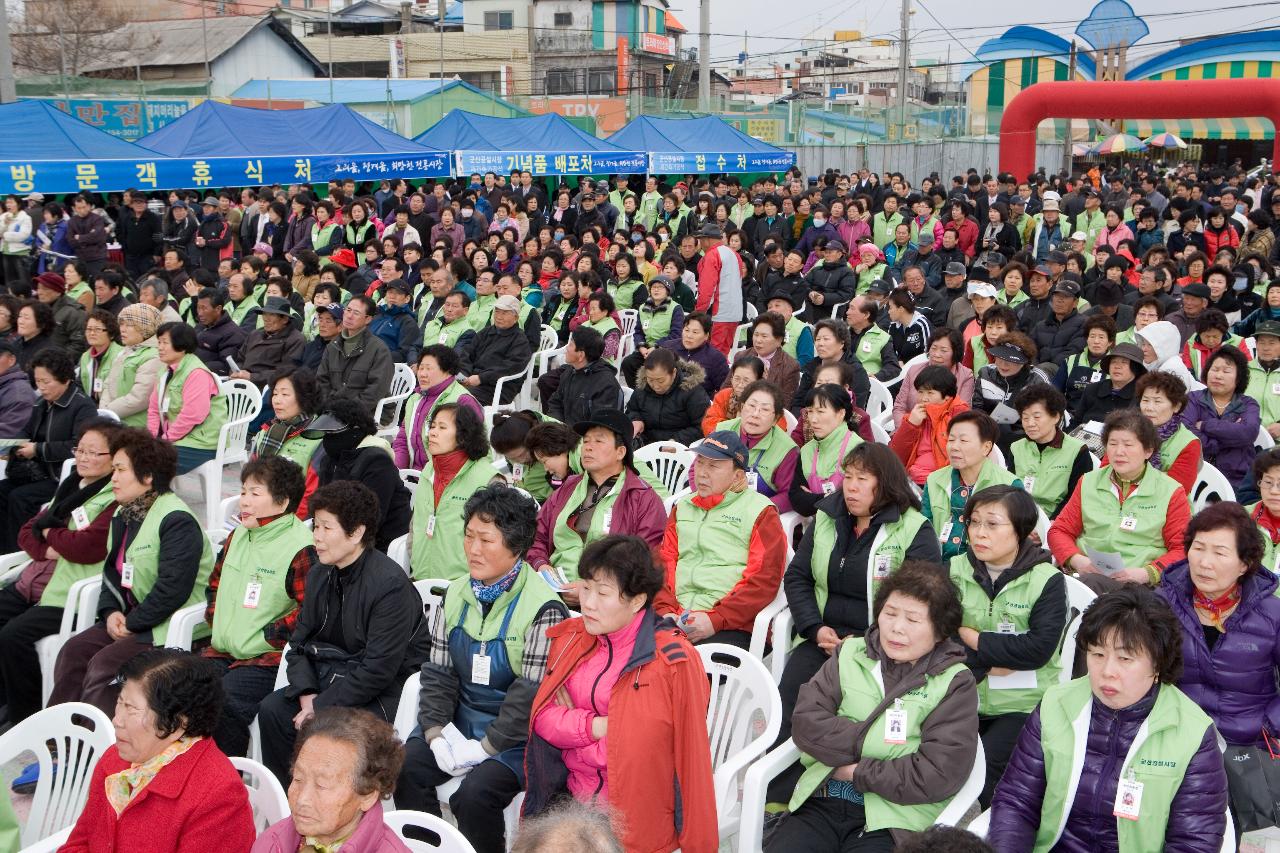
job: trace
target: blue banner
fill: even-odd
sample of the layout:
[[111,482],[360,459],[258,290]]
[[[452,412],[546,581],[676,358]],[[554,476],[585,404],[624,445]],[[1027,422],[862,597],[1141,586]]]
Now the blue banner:
[[764,153],[723,153],[717,152],[699,153],[655,152],[650,155],[650,172],[657,174],[716,173],[757,173],[785,171],[795,164],[795,153],[781,150],[778,154]]
[[88,124],[122,139],[133,142],[183,115],[205,98],[186,98],[148,99],[144,104],[141,100],[100,98],[94,99],[35,99],[23,98],[19,100],[47,100],[59,109]]
[[[445,177],[451,172],[447,151],[429,155],[394,155],[233,158],[228,157],[179,159],[147,156],[143,148],[138,158],[128,160],[48,161],[36,159],[21,161],[0,161],[0,195],[12,193],[21,194],[37,191],[47,194],[73,193],[81,191],[110,192],[133,188],[144,190],[171,189],[198,189],[270,184],[310,183],[335,179],[377,180],[395,177]],[[38,152],[38,142],[31,147]]]
[[627,174],[641,174],[647,171],[647,156],[642,152],[554,152],[465,150],[456,152],[456,175],[491,172],[505,174],[515,170],[527,170],[536,176]]

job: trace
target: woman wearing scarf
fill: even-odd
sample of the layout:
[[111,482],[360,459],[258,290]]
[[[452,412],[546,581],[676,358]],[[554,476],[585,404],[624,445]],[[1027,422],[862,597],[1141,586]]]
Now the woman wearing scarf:
[[1148,461],[1153,467],[1165,473],[1179,483],[1187,494],[1191,495],[1202,461],[1201,441],[1181,420],[1180,415],[1187,403],[1188,395],[1185,386],[1176,375],[1158,371],[1141,376],[1137,381],[1134,394],[1141,412],[1156,428],[1159,445]]
[[310,464],[320,440],[302,435],[321,408],[321,394],[314,372],[308,368],[290,365],[278,372],[272,380],[271,402],[275,417],[265,423],[253,439],[250,451],[250,460],[278,456],[294,463],[305,472],[305,490],[297,509],[298,518],[307,518],[307,499],[319,484],[317,473]]
[[427,434],[433,415],[439,406],[449,403],[456,403],[471,410],[479,417],[483,418],[483,410],[477,401],[455,378],[461,371],[461,363],[455,349],[441,344],[432,344],[420,352],[416,369],[419,387],[406,403],[401,425],[392,445],[397,467],[402,470],[409,469],[421,471],[428,462]]
[[244,784],[235,768],[210,738],[223,702],[217,672],[206,662],[186,652],[162,648],[147,650],[126,663],[119,673],[123,682],[119,704],[113,709],[116,742],[104,752],[94,769],[85,806],[62,850],[84,853],[173,853],[189,850],[247,851],[257,835]]
[[120,689],[115,679],[123,664],[152,647],[165,645],[170,618],[177,610],[202,601],[213,562],[211,546],[195,514],[170,488],[176,474],[177,455],[173,445],[138,429],[122,429],[110,441],[113,471],[110,484],[118,506],[111,521],[96,622],[70,639],[59,653],[49,705],[75,700],[93,704],[108,715],[114,713]]
[[103,309],[96,309],[90,313],[85,326],[85,334],[88,347],[80,357],[78,378],[84,391],[96,404],[100,401],[111,366],[120,353],[122,348],[119,343],[119,329],[115,315]]
[[[505,848],[503,811],[524,787],[524,758],[533,698],[548,662],[548,630],[569,616],[564,605],[524,559],[534,537],[537,504],[515,489],[495,483],[479,490],[466,501],[463,511],[464,536],[455,541],[464,551],[467,573],[451,582],[431,621],[431,653],[423,667],[416,728],[405,744],[405,760],[396,789],[398,807],[441,813],[436,787],[457,776],[462,782],[449,801],[460,830],[478,853],[502,853]],[[453,724],[467,740],[459,742],[444,737],[444,728]],[[483,660],[483,673],[475,668]]]
[[149,400],[156,385],[162,366],[157,354],[156,334],[161,318],[160,312],[152,306],[140,303],[125,307],[116,318],[123,348],[107,372],[98,405],[116,414],[126,426],[145,427]]
[[1280,497],[1280,448],[1273,448],[1259,454],[1253,465],[1252,474],[1261,497],[1259,502],[1245,507],[1261,534],[1264,547],[1263,567],[1275,574],[1277,565],[1280,560]]

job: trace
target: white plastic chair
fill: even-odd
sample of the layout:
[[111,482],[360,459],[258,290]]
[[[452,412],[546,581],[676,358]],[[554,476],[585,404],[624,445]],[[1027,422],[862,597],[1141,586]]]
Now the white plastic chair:
[[742,774],[776,739],[780,728],[782,712],[778,691],[763,663],[757,658],[733,646],[711,643],[697,647],[710,681],[710,696],[707,719],[716,794],[719,834],[722,841],[736,833],[745,804],[739,803],[739,786]]
[[1235,501],[1235,494],[1232,485],[1218,469],[1206,461],[1202,464],[1190,496],[1193,514],[1199,512],[1211,503],[1222,501]]
[[24,753],[34,753],[39,766],[39,776],[27,820],[21,835],[23,845],[33,844],[74,824],[85,804],[93,770],[102,754],[116,741],[111,720],[94,706],[73,701],[46,708],[16,725],[0,737],[0,764],[7,764]]
[[[765,650],[766,644],[779,614],[789,607],[784,592],[780,586],[773,600],[760,611],[755,618],[751,634],[748,651],[754,658],[762,662],[766,659]],[[778,645],[789,642],[789,637],[779,637],[775,635],[773,646],[775,653]]]
[[[250,741],[248,752],[250,759],[256,762],[261,762],[262,758],[261,749],[261,739],[259,723],[256,714],[249,727]],[[288,682],[286,656],[291,646],[287,646],[282,650],[281,659],[277,671],[276,678],[272,688],[273,692],[286,686]]]
[[203,603],[198,603],[176,610],[170,620],[165,646],[191,652],[194,632],[205,620],[205,613],[207,605]]
[[687,474],[694,462],[695,454],[684,445],[674,441],[660,441],[645,446],[634,452],[635,461],[646,463],[654,474],[666,487],[669,493],[674,494],[686,485]]
[[429,630],[438,609],[442,606],[444,594],[451,582],[446,579],[432,578],[413,581],[413,585],[423,602],[426,621]]
[[[885,426],[873,419],[870,423],[871,430],[876,443],[888,445],[890,441],[890,435]],[[890,418],[889,424],[892,425],[892,418]]]
[[783,415],[785,420],[787,434],[790,436],[795,430],[799,423],[798,417],[788,409],[784,409]]
[[977,740],[974,764],[964,784],[934,821],[936,826],[957,826],[978,800],[985,783],[987,772],[985,753],[981,739]]
[[763,830],[768,784],[800,759],[801,754],[793,739],[789,738],[781,744],[761,757],[748,768],[743,781],[737,850],[741,853],[759,853],[763,846]]
[[[486,430],[492,428],[494,418],[498,413],[519,411],[528,395],[527,386],[533,374],[535,360],[531,359],[524,369],[518,373],[499,378],[495,385],[493,401],[490,405],[484,406],[484,413]],[[510,402],[506,403],[501,402],[503,392],[506,386],[512,383],[519,389]]]
[[32,845],[23,847],[19,853],[56,853],[67,842],[74,828],[74,824]]
[[22,571],[30,562],[29,556],[25,552],[20,551],[0,556],[0,588],[16,581]]
[[409,534],[406,533],[389,543],[387,550],[387,556],[403,569],[407,574],[411,574],[409,547]]
[[112,420],[118,423],[120,420],[119,416],[112,410],[103,408],[99,408],[97,411],[98,417]]
[[262,764],[252,759],[236,756],[229,756],[231,763],[241,775],[244,780],[252,811],[256,830],[259,835],[272,825],[284,819],[291,814],[285,790],[275,776]]
[[57,657],[62,648],[75,634],[91,625],[95,621],[98,598],[102,582],[101,574],[75,582],[69,589],[58,633],[38,640],[35,646],[41,669],[42,681],[42,704],[47,703],[52,691],[54,671]]
[[1060,650],[1060,662],[1061,668],[1059,678],[1060,684],[1072,680],[1072,671],[1075,658],[1077,638],[1085,611],[1096,598],[1096,594],[1078,578],[1065,574],[1066,589],[1068,601],[1068,620]]
[[680,500],[693,494],[693,490],[689,488],[684,488],[678,492],[674,493],[669,497],[663,500],[664,508],[665,512],[669,515],[676,505]]
[[885,384],[873,376],[869,376],[870,388],[867,410],[873,421],[879,422],[882,427],[888,432],[892,427],[892,412],[893,400],[891,392]]
[[221,382],[221,392],[227,399],[227,418],[219,433],[214,458],[181,476],[194,476],[200,480],[205,499],[206,530],[216,528],[222,497],[222,484],[223,472],[231,465],[248,460],[247,449],[248,427],[261,411],[262,399],[260,390],[247,380],[232,379]]
[[1255,441],[1254,448],[1260,452],[1275,447],[1276,444],[1274,439],[1266,429],[1265,426],[1260,426],[1259,434]]
[[[405,810],[397,810],[384,813],[383,817],[384,823],[396,833],[407,847],[414,853],[474,853],[474,849],[459,830],[442,818],[421,811]],[[423,829],[439,837],[439,843],[434,845],[427,842],[408,838],[404,833],[405,829],[410,827]]]
[[738,325],[735,332],[733,345],[728,355],[728,364],[732,366],[738,354],[750,347],[749,337],[752,323],[748,322]]
[[402,363],[395,363],[393,373],[389,388],[388,395],[379,401],[373,413],[374,421],[378,426],[378,435],[389,440],[394,439],[399,428],[404,404],[418,383],[412,367]]
[[1005,457],[1003,453],[998,446],[993,444],[992,449],[987,458],[994,463],[998,467],[1002,469],[1007,469]]
[[220,502],[218,514],[220,521],[216,526],[206,531],[215,550],[220,548],[233,530],[241,525],[239,514],[239,496],[235,495],[224,499]]

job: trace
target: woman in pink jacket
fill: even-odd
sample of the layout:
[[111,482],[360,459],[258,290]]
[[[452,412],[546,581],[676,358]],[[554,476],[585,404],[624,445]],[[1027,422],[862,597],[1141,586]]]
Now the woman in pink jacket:
[[341,849],[342,853],[409,853],[409,848],[383,820],[382,800],[390,798],[403,760],[403,749],[391,725],[362,709],[332,706],[319,710],[305,722],[299,734],[288,792],[290,816],[269,827],[252,846],[252,853],[296,853],[303,851]]
[[1106,245],[1110,246],[1114,253],[1118,249],[1123,241],[1135,239],[1133,232],[1123,221],[1123,209],[1118,206],[1111,206],[1106,209],[1105,216],[1105,226],[1099,233],[1094,246]]

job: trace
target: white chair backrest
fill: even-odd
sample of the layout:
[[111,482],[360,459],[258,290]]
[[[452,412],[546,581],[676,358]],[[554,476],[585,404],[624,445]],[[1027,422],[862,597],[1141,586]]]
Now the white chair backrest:
[[1059,683],[1065,683],[1072,680],[1072,672],[1076,654],[1076,643],[1084,612],[1095,599],[1096,595],[1089,587],[1075,577],[1066,574],[1065,578],[1068,603],[1068,620],[1060,649],[1060,666]]
[[621,321],[620,325],[622,334],[624,338],[629,338],[633,336],[637,326],[639,313],[636,309],[619,309],[618,314]]
[[[887,445],[890,441],[890,436],[884,425],[874,419],[869,422],[875,443]],[[893,422],[891,418],[889,424],[892,426]]]
[[421,477],[421,472],[414,469],[400,469],[399,473],[401,480],[412,496],[415,492]]
[[924,363],[928,361],[928,353],[926,352],[913,357],[902,364],[900,376],[905,377],[905,374],[915,365]]
[[0,556],[0,586],[7,585],[18,577],[23,569],[30,563],[30,557],[24,552],[19,551]]
[[1005,457],[999,446],[993,444],[992,449],[987,458],[1003,470],[1007,467]]
[[98,415],[99,417],[115,421],[120,422],[119,416],[112,410],[103,408],[98,408]]
[[957,826],[969,811],[977,802],[985,783],[987,770],[985,753],[981,739],[977,739],[974,763],[964,784],[934,821],[935,825],[950,826]]
[[256,830],[259,835],[268,827],[284,819],[291,814],[285,789],[272,773],[260,763],[251,759],[237,756],[229,756],[230,761],[243,778],[251,807]]
[[423,602],[428,631],[438,609],[442,606],[444,593],[450,584],[450,580],[435,578],[414,581],[413,585],[419,594]]
[[558,347],[558,337],[555,329],[549,326],[543,326],[540,333],[539,346],[537,352],[541,353],[546,351],[553,350]]
[[397,736],[402,742],[406,742],[417,724],[420,687],[420,672],[415,671],[409,675],[404,684],[393,724]]
[[219,451],[230,459],[244,459],[248,457],[245,451],[249,425],[260,413],[262,406],[262,392],[248,380],[233,379],[225,381],[222,386],[222,393],[226,396],[228,413],[224,431],[225,440],[220,442]]
[[1259,434],[1255,441],[1254,445],[1257,450],[1261,451],[1269,449],[1275,446],[1275,440],[1266,429],[1265,426],[1260,426]]
[[784,409],[784,413],[783,413],[786,424],[786,430],[789,436],[794,432],[799,423],[797,416],[788,409]]
[[1197,513],[1212,503],[1223,501],[1235,501],[1235,494],[1232,485],[1222,473],[1206,460],[1202,464],[1190,496],[1193,514]]
[[60,470],[59,478],[59,482],[65,481],[75,470],[75,462],[74,457],[65,460]]
[[678,492],[674,493],[663,501],[665,510],[668,515],[674,507],[680,500],[693,494],[693,490],[689,488],[684,488]]
[[721,825],[738,809],[740,776],[755,759],[762,755],[776,739],[780,729],[782,710],[778,690],[763,662],[739,648],[722,644],[708,643],[697,647],[710,681],[710,697],[707,720],[717,798],[717,810]]
[[[424,812],[407,810],[397,810],[384,813],[384,823],[397,834],[405,845],[414,853],[474,853],[474,848],[458,830],[442,818]],[[409,827],[424,829],[439,838],[438,843],[434,844],[405,837],[404,830]]]
[[83,809],[88,793],[93,770],[102,754],[116,741],[111,720],[96,707],[83,703],[61,703],[45,709],[16,725],[0,737],[0,763],[8,763],[24,753],[34,753],[39,766],[39,777],[27,820],[22,832],[22,846],[31,845],[73,824]]
[[406,574],[410,574],[409,534],[406,533],[389,543],[386,555],[404,570]]
[[647,464],[654,474],[666,487],[669,493],[674,494],[686,486],[687,473],[692,466],[696,455],[684,445],[673,441],[662,441],[644,446],[634,453],[635,460]]
[[888,424],[892,424],[892,410],[893,400],[892,395],[884,383],[873,376],[869,376],[870,388],[867,410],[872,419],[879,422],[888,430]]

